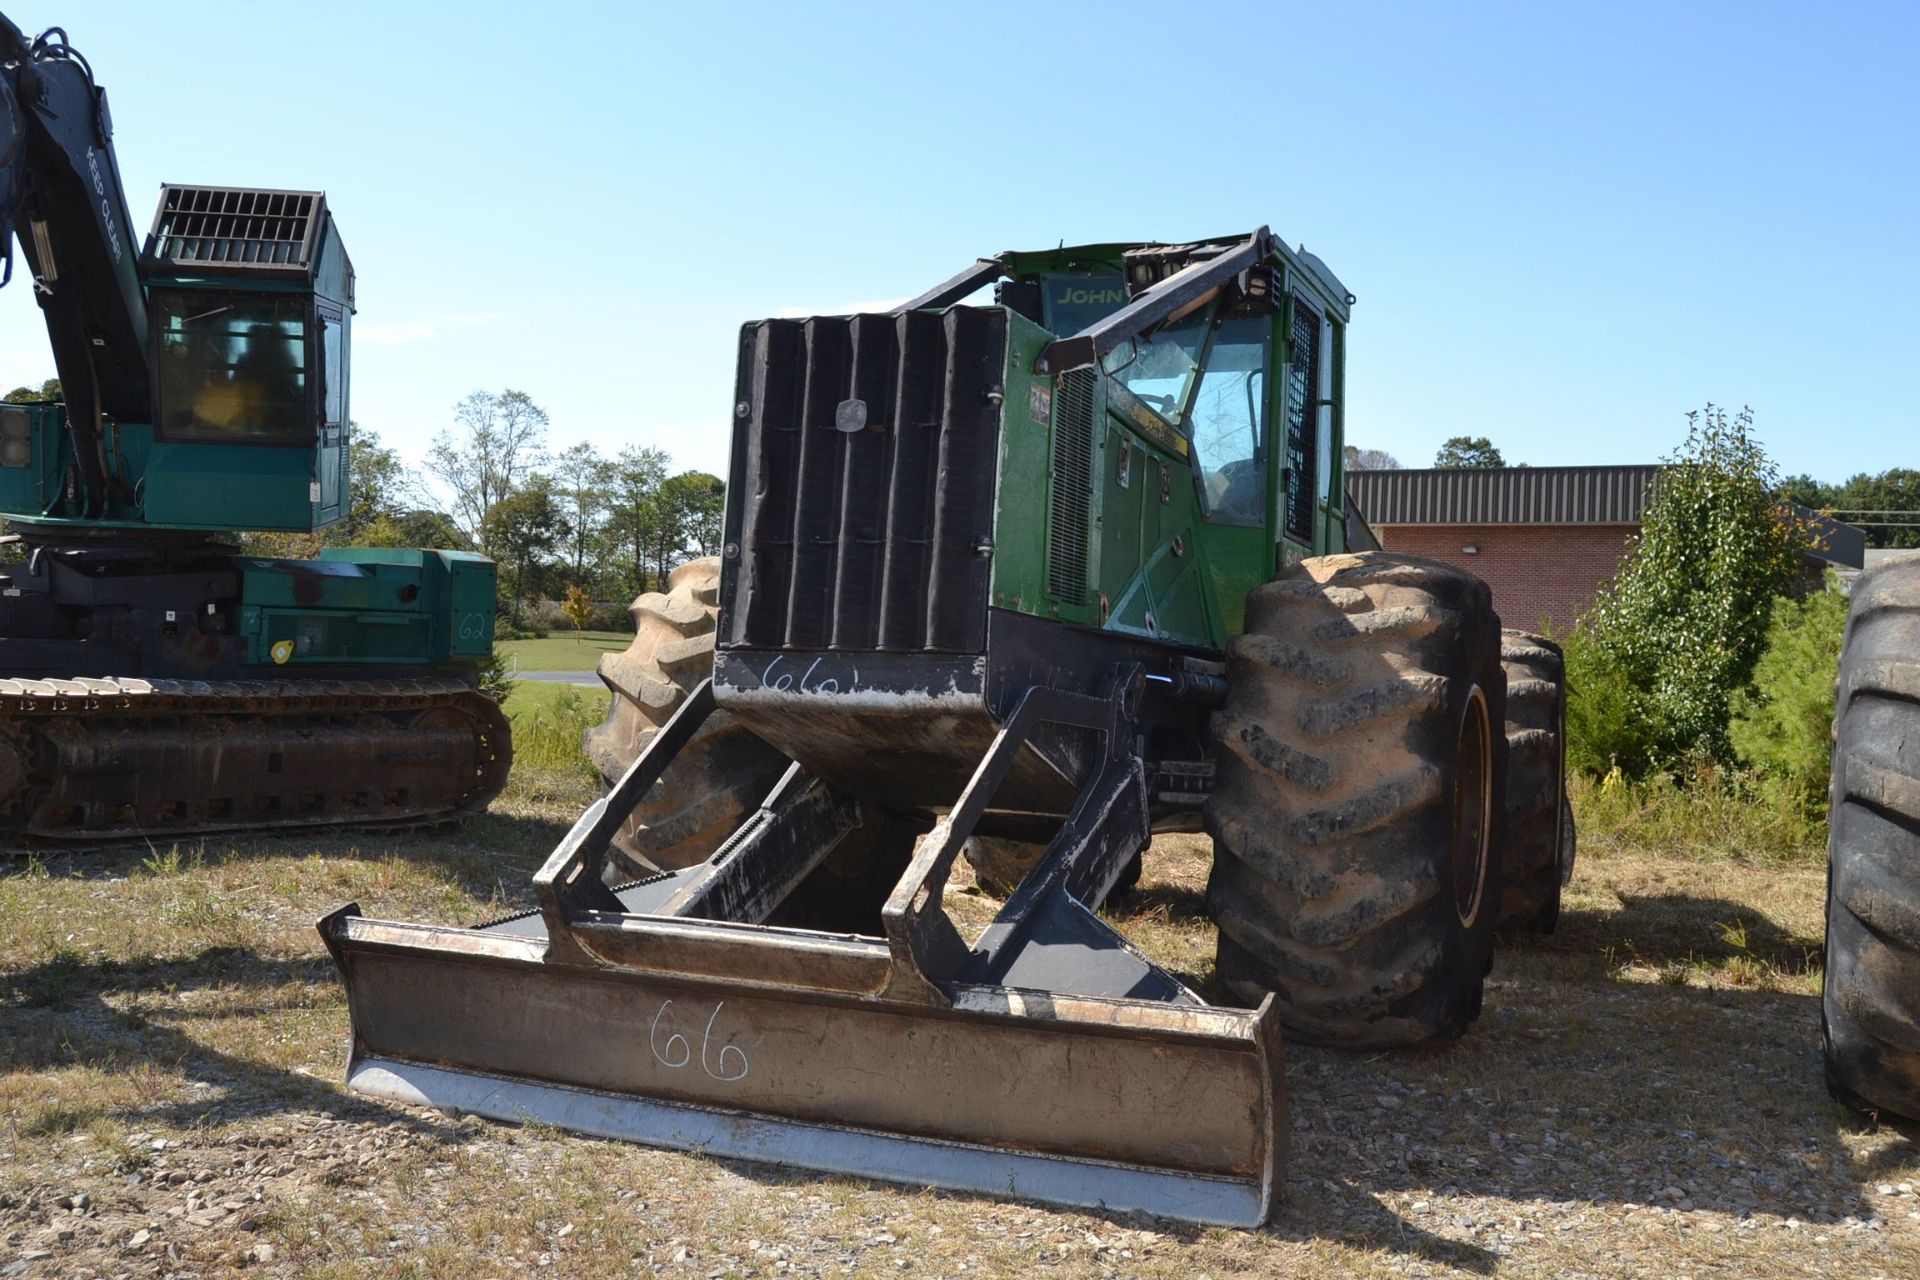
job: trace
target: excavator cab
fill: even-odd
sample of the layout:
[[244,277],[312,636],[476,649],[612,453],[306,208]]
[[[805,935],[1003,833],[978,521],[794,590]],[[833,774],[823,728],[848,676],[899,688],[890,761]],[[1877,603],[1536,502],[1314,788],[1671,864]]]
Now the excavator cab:
[[241,533],[306,532],[341,523],[348,513],[349,356],[355,273],[321,192],[166,184],[144,241],[133,225],[115,155],[106,91],[59,27],[31,37],[0,13],[0,287],[15,277],[16,242],[47,330],[60,389],[57,403],[0,404],[0,843],[64,845],[181,839],[221,830],[400,825],[453,818],[482,809],[504,784],[511,757],[509,726],[496,701],[475,687],[494,635],[495,565],[471,552],[326,545],[313,560],[242,554]]
[[63,405],[0,407],[0,513],[27,524],[85,523],[185,530],[234,528],[305,531],[336,523],[346,515],[348,441],[346,415],[354,273],[337,228],[320,192],[166,185],[138,265],[147,295],[147,341],[152,373],[145,423],[104,416],[99,424],[73,423]]

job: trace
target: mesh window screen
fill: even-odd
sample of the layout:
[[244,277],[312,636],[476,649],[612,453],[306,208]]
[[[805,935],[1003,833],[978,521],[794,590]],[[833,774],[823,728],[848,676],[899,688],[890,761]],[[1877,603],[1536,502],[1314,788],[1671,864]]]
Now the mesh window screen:
[[1303,304],[1295,302],[1285,393],[1285,462],[1287,481],[1283,525],[1287,536],[1311,544],[1315,498],[1312,481],[1316,473],[1315,420],[1319,395],[1319,321],[1314,312]]

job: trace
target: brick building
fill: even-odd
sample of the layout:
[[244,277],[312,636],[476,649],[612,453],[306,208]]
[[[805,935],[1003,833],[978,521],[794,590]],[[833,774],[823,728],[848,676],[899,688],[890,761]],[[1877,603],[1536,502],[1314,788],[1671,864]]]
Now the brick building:
[[[1638,531],[1650,487],[1657,483],[1659,467],[1647,466],[1361,471],[1348,474],[1349,497],[1385,549],[1432,557],[1467,568],[1489,583],[1504,625],[1564,634],[1615,572],[1631,536]],[[1810,567],[1860,566],[1865,537],[1853,527],[1822,519],[1825,549]]]

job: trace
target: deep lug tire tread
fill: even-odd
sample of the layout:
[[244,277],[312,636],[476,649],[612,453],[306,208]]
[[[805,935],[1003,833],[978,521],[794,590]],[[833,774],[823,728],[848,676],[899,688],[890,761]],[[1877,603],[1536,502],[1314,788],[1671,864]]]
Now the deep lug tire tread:
[[1856,1109],[1920,1119],[1920,555],[1887,561],[1856,580],[1839,676],[1830,800],[1829,870],[1822,1022],[1827,1083],[1836,1098]]
[[[1302,560],[1248,596],[1246,633],[1228,646],[1228,700],[1212,721],[1220,752],[1205,821],[1217,848],[1206,901],[1219,930],[1215,980],[1236,998],[1251,1004],[1272,989],[1291,1035],[1313,1042],[1370,1048],[1448,1039],[1462,1032],[1480,1012],[1500,889],[1501,807],[1505,778],[1505,701],[1497,619],[1485,583],[1445,563],[1381,551]],[[1486,699],[1492,774],[1489,843],[1481,903],[1470,927],[1460,920],[1451,879],[1452,791],[1459,727],[1475,685]]]
[[[716,556],[682,564],[668,576],[667,591],[643,593],[630,607],[636,634],[627,651],[602,657],[597,673],[613,695],[606,720],[584,733],[584,751],[610,787],[693,690],[713,672],[720,566]],[[786,766],[785,758],[725,713],[716,711],[639,805],[614,841],[614,851],[628,875],[680,867],[705,859],[760,803]]]
[[1545,637],[1508,628],[1501,633],[1502,666],[1507,678],[1506,736],[1509,754],[1500,926],[1551,934],[1559,919],[1562,886],[1570,869],[1571,817],[1564,785],[1564,759],[1566,698],[1564,657],[1559,646]]

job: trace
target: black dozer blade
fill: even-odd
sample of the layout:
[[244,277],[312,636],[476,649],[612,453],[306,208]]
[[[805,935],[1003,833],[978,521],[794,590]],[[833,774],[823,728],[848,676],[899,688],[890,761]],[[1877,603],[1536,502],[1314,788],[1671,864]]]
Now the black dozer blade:
[[[539,911],[470,929],[371,920],[349,905],[319,923],[347,986],[353,1031],[348,1085],[368,1095],[679,1149],[876,1179],[1223,1225],[1258,1226],[1270,1215],[1287,1133],[1279,1025],[1271,999],[1255,1011],[1211,1007],[1094,915],[1149,835],[1145,769],[1119,732],[1115,701],[1036,687],[1024,694],[949,813],[920,841],[881,913],[885,936],[837,934],[763,923],[844,837],[874,817],[859,802],[792,766],[761,807],[707,862],[612,891],[601,880],[609,838],[715,705],[710,683],[697,690],[608,795],[588,809],[536,877]],[[1103,732],[1109,745],[1067,821],[995,921],[969,947],[940,905],[953,861],[1034,728],[1044,722]]]

